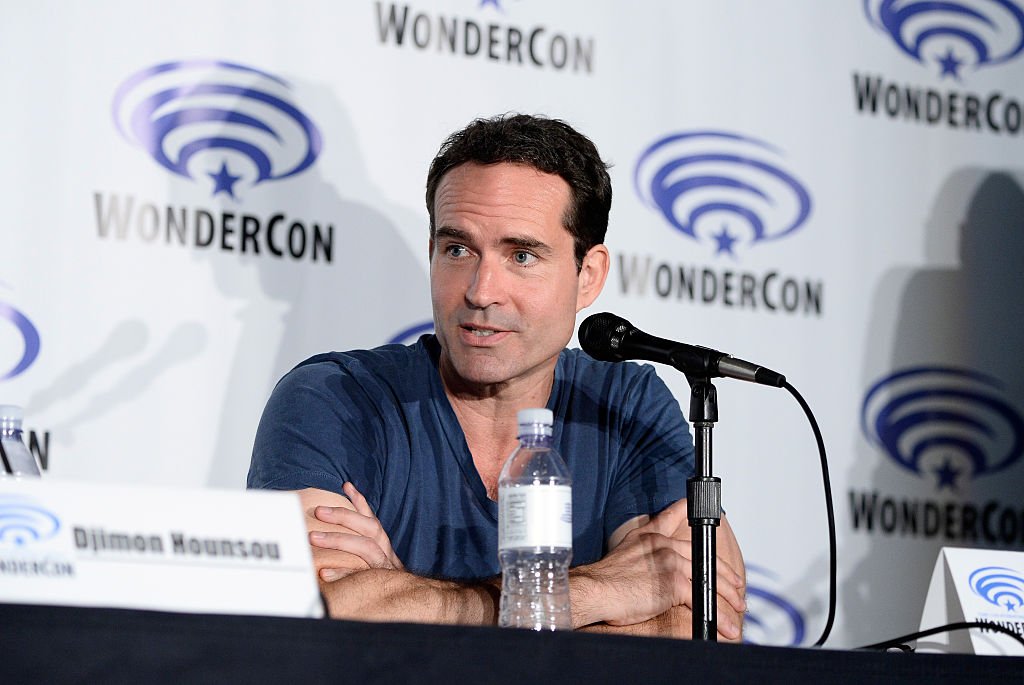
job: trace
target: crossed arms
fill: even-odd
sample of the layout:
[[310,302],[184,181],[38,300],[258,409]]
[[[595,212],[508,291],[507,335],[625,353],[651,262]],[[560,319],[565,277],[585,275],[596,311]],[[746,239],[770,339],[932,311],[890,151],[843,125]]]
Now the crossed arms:
[[[500,593],[500,578],[474,584],[425,578],[407,572],[392,548],[388,537],[364,497],[349,483],[344,484],[344,495],[312,488],[299,491],[320,584],[332,617],[362,620],[495,625],[497,618]],[[596,562],[570,570],[570,597],[573,627],[595,632],[680,637],[691,637],[691,586],[690,535],[684,498],[652,518],[638,517],[623,524],[610,536],[608,555]],[[741,553],[728,521],[723,517],[717,536],[718,564],[717,577],[719,640],[740,639],[746,577]]]

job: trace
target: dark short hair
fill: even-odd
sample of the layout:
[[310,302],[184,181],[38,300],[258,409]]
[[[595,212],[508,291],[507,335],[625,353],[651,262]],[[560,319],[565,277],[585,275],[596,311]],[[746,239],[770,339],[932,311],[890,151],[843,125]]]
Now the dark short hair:
[[466,163],[490,164],[507,163],[527,165],[545,173],[557,175],[567,182],[571,190],[570,204],[563,220],[564,226],[573,238],[577,268],[581,267],[583,258],[592,246],[604,243],[612,197],[611,183],[607,168],[592,141],[561,120],[522,114],[506,114],[487,119],[477,119],[445,140],[431,164],[427,177],[426,202],[430,220],[430,236],[434,236],[436,230],[434,204],[437,189],[443,176],[453,168]]

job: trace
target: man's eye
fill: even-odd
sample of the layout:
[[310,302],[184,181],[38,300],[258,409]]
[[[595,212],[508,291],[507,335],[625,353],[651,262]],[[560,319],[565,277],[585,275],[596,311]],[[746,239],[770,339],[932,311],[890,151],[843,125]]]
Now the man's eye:
[[528,265],[534,263],[537,259],[535,255],[529,252],[523,251],[516,251],[513,255],[514,262],[519,265]]
[[460,245],[454,244],[446,247],[445,250],[446,254],[451,257],[460,257],[465,256],[468,252],[467,247]]

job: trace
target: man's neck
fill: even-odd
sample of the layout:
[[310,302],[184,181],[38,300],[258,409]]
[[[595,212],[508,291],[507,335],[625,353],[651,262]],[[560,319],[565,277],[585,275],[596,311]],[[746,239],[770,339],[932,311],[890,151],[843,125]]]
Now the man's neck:
[[476,387],[453,380],[442,358],[440,373],[446,394],[463,431],[475,465],[492,499],[496,497],[497,481],[502,465],[516,445],[518,428],[517,414],[520,409],[546,406],[553,386],[555,365],[530,376],[502,384]]
[[453,369],[442,350],[438,364],[440,377],[446,394],[453,406],[464,407],[481,420],[491,424],[508,422],[515,426],[517,412],[522,409],[546,406],[553,386],[555,369],[558,357],[520,377],[492,384],[479,384],[466,381]]

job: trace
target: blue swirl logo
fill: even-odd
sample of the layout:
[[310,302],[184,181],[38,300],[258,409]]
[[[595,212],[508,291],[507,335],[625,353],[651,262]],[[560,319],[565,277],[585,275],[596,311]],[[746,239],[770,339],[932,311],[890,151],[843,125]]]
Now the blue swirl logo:
[[19,498],[0,497],[0,546],[12,546],[19,547],[54,537],[60,529],[60,521],[52,512]]
[[744,642],[752,644],[770,644],[780,646],[799,646],[803,642],[806,632],[806,620],[802,612],[790,601],[780,594],[776,588],[778,584],[778,577],[767,569],[747,563],[748,583],[746,593],[748,608],[744,618]]
[[979,69],[1004,63],[1018,56],[1024,49],[1024,8],[1014,0],[864,0],[864,11],[872,25],[886,33],[903,53],[921,64],[933,62],[939,67],[940,78],[949,76],[959,81],[963,67]]
[[644,203],[661,213],[672,227],[693,240],[714,242],[715,255],[725,254],[735,256],[738,245],[753,246],[763,242],[787,237],[804,225],[811,211],[811,198],[803,184],[781,166],[781,153],[773,146],[750,137],[719,131],[697,131],[671,134],[656,141],[640,154],[634,173],[634,189]]
[[0,381],[7,380],[19,375],[28,369],[38,356],[41,345],[39,332],[31,321],[21,312],[7,303],[0,302],[0,320],[11,324],[17,332],[23,344],[22,350],[16,361],[8,368],[0,367]]
[[1014,612],[1024,606],[1024,575],[1012,569],[994,566],[989,566],[976,569],[969,577],[969,585],[975,594],[981,597],[991,604],[1009,612]]
[[387,341],[387,344],[409,344],[414,342],[423,334],[434,332],[434,322],[431,320],[412,325],[398,332]]
[[112,105],[114,122],[122,136],[131,143],[143,149],[159,164],[174,174],[190,179],[210,177],[213,184],[212,194],[224,193],[236,199],[235,184],[244,178],[252,186],[295,176],[310,167],[318,157],[322,146],[321,135],[316,125],[289,100],[290,85],[281,78],[246,65],[212,60],[192,60],[158,64],[133,74],[117,88]]
[[884,451],[897,465],[922,477],[933,473],[939,490],[947,488],[956,492],[961,481],[1002,471],[1020,460],[1024,446],[1024,421],[1018,411],[1004,395],[1001,383],[992,377],[968,369],[920,366],[898,371],[877,381],[867,392],[861,409],[861,427],[869,442]]

